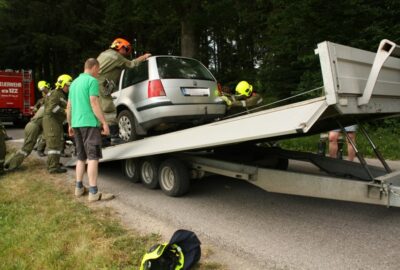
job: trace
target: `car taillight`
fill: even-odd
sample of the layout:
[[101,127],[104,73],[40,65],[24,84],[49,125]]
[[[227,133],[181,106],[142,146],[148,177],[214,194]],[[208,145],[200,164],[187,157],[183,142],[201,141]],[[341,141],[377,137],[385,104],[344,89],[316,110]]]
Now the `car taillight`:
[[153,80],[148,82],[148,98],[154,97],[165,96],[166,96],[166,94],[163,87],[161,80]]

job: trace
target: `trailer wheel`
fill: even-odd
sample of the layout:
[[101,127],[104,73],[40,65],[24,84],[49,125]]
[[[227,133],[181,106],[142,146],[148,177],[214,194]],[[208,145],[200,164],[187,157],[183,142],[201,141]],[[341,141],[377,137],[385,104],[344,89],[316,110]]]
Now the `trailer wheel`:
[[146,187],[151,189],[155,189],[159,187],[158,176],[158,174],[159,160],[153,157],[149,157],[151,158],[146,158],[141,162],[140,167],[140,178],[142,182]]
[[136,130],[135,122],[135,118],[133,114],[128,110],[123,110],[118,114],[118,118],[119,134],[120,138],[126,142],[133,141],[137,139],[138,137]]
[[139,163],[137,159],[132,158],[130,159],[123,160],[122,164],[122,168],[125,176],[132,182],[135,183],[140,182],[139,173]]
[[176,197],[180,196],[188,192],[190,186],[189,171],[185,164],[180,161],[176,159],[168,159],[161,163],[159,170],[159,183],[161,188],[165,194],[169,196]]

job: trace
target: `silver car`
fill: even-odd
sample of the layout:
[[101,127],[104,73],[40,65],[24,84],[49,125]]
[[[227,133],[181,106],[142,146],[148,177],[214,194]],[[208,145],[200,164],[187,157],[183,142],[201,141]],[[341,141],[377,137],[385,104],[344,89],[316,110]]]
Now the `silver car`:
[[112,94],[117,111],[121,139],[131,141],[145,135],[156,134],[204,123],[225,115],[226,105],[220,97],[217,81],[208,69],[199,61],[191,58],[172,56],[152,56],[135,68],[122,70],[118,90]]

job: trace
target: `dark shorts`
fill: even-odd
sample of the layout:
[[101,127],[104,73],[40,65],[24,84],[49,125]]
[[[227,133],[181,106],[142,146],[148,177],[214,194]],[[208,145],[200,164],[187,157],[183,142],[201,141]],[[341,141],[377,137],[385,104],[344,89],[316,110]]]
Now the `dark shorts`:
[[94,127],[84,127],[80,128],[73,128],[74,132],[74,137],[76,148],[76,152],[78,160],[84,161],[88,159],[91,160],[98,160],[102,158],[102,152],[101,145],[102,141],[101,132],[100,128]]

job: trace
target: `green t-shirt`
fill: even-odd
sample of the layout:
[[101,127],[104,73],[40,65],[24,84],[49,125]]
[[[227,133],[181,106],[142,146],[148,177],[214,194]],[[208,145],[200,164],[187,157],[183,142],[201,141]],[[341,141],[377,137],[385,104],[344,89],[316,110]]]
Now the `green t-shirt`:
[[86,127],[99,127],[100,123],[96,117],[92,109],[90,102],[90,96],[99,96],[99,87],[97,79],[89,74],[85,73],[81,73],[79,77],[74,80],[71,85],[69,91],[69,99],[71,106],[71,124],[73,128]]

